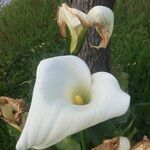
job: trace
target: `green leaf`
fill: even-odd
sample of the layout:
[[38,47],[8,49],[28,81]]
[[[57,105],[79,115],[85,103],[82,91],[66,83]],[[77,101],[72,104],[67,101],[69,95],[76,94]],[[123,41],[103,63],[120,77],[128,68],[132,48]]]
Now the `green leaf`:
[[140,113],[150,113],[150,103],[137,103],[139,104],[135,104],[135,106],[134,106],[136,111]]
[[150,103],[140,103],[133,105],[132,109],[131,113],[132,111],[132,116],[134,120],[134,125],[139,131],[136,135],[136,136],[141,138],[142,137],[145,135],[150,136]]
[[80,144],[78,143],[70,137],[65,138],[63,141],[59,142],[61,143],[56,144],[56,148],[59,150],[81,150]]
[[119,126],[127,123],[128,121],[128,119],[130,115],[130,109],[127,111],[128,112],[123,115],[119,117],[117,117],[112,119],[113,123],[115,123],[115,125],[119,125]]
[[90,128],[86,130],[85,129],[86,136],[93,144],[95,146],[97,145],[105,139],[107,138],[111,138],[114,137],[115,132],[118,130],[115,125],[112,121],[106,121],[102,123]]
[[128,90],[128,81],[129,75],[126,73],[122,71],[118,73],[118,77],[119,83],[122,89],[127,92]]

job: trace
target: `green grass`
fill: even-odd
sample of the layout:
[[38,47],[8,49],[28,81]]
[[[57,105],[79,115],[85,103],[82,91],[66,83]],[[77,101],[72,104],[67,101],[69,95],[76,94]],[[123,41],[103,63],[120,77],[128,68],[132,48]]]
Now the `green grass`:
[[[66,53],[66,48],[67,42],[60,37],[56,23],[56,16],[57,4],[61,2],[58,1],[50,0],[13,0],[11,4],[0,12],[0,95],[9,96],[15,98],[23,98],[27,102],[31,101],[33,85],[34,85],[36,68],[40,60],[57,55],[61,55]],[[14,150],[18,134],[14,132],[11,134],[13,128],[7,128],[5,124],[1,120],[0,125],[0,150]]]
[[132,98],[132,102],[136,103],[141,101],[142,102],[148,102],[149,100],[150,79],[149,81],[150,74],[150,61],[149,63],[150,57],[150,52],[149,54],[150,46],[149,36],[150,34],[149,26],[150,24],[149,15],[148,0],[140,0],[136,1],[132,0],[125,1],[127,0],[117,0],[115,10],[115,26],[112,38],[112,46],[113,52],[112,52],[114,59],[114,63],[119,69],[119,67],[125,72],[129,74],[129,92]]
[[149,100],[150,94],[150,52],[149,54],[150,46],[150,28],[149,30],[150,21],[148,18],[150,17],[149,13],[149,9],[150,9],[148,0],[140,0],[136,1],[132,0],[117,0],[115,7],[115,26],[112,38],[112,46],[113,64],[117,69],[127,73],[128,77],[128,91],[131,97],[130,113],[129,120],[132,121],[133,119],[133,125],[131,133],[135,130],[138,132],[133,136],[133,140],[140,140],[145,135],[150,136],[150,98]]
[[26,100],[26,101],[30,101],[31,97],[31,94],[35,77],[35,73],[37,65],[42,59],[57,55],[62,55],[65,51],[67,43],[61,38],[58,32],[58,29],[56,25],[56,17],[57,3],[51,0],[37,0],[39,1],[33,0],[13,0],[11,4],[0,13],[0,69],[1,67],[0,74],[0,83],[1,95],[5,95],[18,98],[22,98]]

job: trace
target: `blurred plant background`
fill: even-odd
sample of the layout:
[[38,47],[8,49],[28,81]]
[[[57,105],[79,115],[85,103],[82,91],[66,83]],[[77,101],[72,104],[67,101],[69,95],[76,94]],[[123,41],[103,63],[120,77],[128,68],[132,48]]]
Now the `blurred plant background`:
[[[150,137],[150,78],[150,52],[149,54],[150,46],[150,29],[149,0],[116,0],[114,12],[115,14],[115,26],[111,42],[112,51],[111,62],[112,73],[115,74],[119,81],[123,89],[128,91],[131,96],[131,105],[128,113],[121,117],[110,120],[86,130],[83,133],[85,137],[88,149],[97,145],[103,140],[107,138],[111,138],[118,135],[122,135],[127,136],[131,139],[133,143],[139,140],[141,140],[144,135],[148,135]],[[15,98],[23,98],[28,104],[31,101],[32,91],[35,79],[36,67],[40,60],[49,57],[68,54],[69,45],[69,41],[60,37],[56,23],[56,13],[57,7],[63,0],[12,0],[12,2],[0,12],[0,95],[3,96],[3,95]],[[11,150],[15,149],[15,145],[19,135],[19,133],[6,124],[0,119],[0,150]],[[72,138],[68,137],[64,141],[49,149],[60,150],[80,150],[80,138],[78,134],[72,136]]]

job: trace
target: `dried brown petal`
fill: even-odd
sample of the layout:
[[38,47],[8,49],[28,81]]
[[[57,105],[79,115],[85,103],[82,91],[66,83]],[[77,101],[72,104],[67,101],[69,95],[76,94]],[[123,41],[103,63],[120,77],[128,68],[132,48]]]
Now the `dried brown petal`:
[[74,52],[78,51],[78,50],[83,43],[85,39],[87,31],[87,28],[84,28],[81,24],[80,20],[68,10],[66,6],[67,6],[64,2],[61,7],[58,7],[57,14],[57,23],[59,28],[60,34],[64,37],[68,36],[67,35],[66,32],[66,28],[67,26],[69,30],[71,35],[70,52],[70,53],[74,53]]
[[62,37],[66,37],[67,36],[66,33],[66,24],[64,20],[62,19],[60,11],[61,7],[58,7],[57,12],[57,24],[59,28],[60,33]]
[[20,125],[21,127],[22,121],[22,114],[25,110],[25,104],[24,100],[20,99],[15,99],[7,97],[1,96],[0,99],[0,118],[2,119],[9,124],[15,127],[17,126],[17,130],[18,129]]
[[98,49],[101,48],[106,48],[108,44],[108,43],[113,31],[114,17],[113,13],[109,8],[102,6],[96,6],[91,9],[88,13],[89,14],[86,14],[81,11],[77,9],[68,7],[66,3],[65,5],[66,9],[70,11],[72,14],[73,15],[77,17],[80,21],[84,28],[85,27],[94,27],[98,33],[101,37],[102,39],[98,46],[93,46],[95,45],[90,44],[91,46]]
[[149,140],[147,136],[144,136],[142,141],[141,141],[134,146],[133,146],[131,150],[150,150],[150,138]]
[[119,137],[111,139],[108,139],[102,142],[104,143],[100,145],[99,146],[92,149],[93,150],[118,150],[119,144],[120,144]]
[[100,145],[99,146],[92,149],[93,150],[130,150],[130,144],[127,138],[125,137],[117,137],[112,139],[108,139],[102,142],[104,143]]

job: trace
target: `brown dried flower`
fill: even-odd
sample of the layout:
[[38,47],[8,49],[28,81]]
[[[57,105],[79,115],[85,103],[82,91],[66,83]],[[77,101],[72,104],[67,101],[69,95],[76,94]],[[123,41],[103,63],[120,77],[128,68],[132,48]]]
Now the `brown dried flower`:
[[25,104],[24,100],[20,99],[15,99],[7,97],[1,96],[0,99],[0,118],[4,120],[7,123],[11,125],[19,130],[21,130],[21,127],[20,129],[22,122],[22,114],[25,110]]
[[144,136],[142,141],[141,141],[134,146],[133,146],[131,150],[150,150],[150,138],[149,140],[147,136]]
[[103,143],[97,147],[96,147],[91,150],[129,150],[130,148],[130,144],[127,138],[125,137],[117,137],[112,139],[108,139],[104,141],[103,142]]

